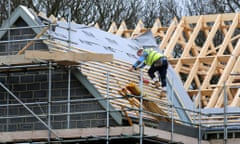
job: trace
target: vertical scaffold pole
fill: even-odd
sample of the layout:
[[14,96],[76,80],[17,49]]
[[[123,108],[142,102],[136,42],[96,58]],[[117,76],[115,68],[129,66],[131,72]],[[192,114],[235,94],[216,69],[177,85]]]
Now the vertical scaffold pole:
[[[68,98],[67,102],[68,100],[67,105],[67,112],[68,110],[67,119],[67,128],[70,128],[70,103],[71,105],[70,100],[71,100],[70,95],[70,88],[71,84],[70,86],[71,80],[71,70],[69,66],[68,69],[68,96],[67,100]],[[68,47],[69,47],[68,49],[70,52],[71,48],[71,8],[69,8],[68,11],[68,30],[67,28],[68,32]]]
[[106,144],[109,144],[109,131],[110,127],[109,118],[109,111],[110,107],[109,109],[110,105],[109,92],[109,72],[107,72],[107,122],[106,137]]
[[228,132],[227,125],[227,105],[228,101],[227,94],[226,86],[226,82],[224,82],[224,144],[227,144],[227,138],[228,140],[227,132],[228,134],[227,130]]
[[143,113],[143,73],[141,69],[140,72],[140,109],[139,124],[139,129],[140,133],[139,131],[140,135],[140,144],[143,144],[143,132],[144,134],[143,125],[143,115],[142,117]]
[[198,110],[198,127],[199,125],[198,130],[198,144],[201,144],[202,137],[201,134],[201,106],[202,108],[201,103],[201,88],[199,88],[198,97],[198,105],[199,103]]
[[[51,94],[52,88],[52,63],[50,60],[49,65],[49,71],[48,80],[49,78],[48,82],[49,80],[48,87],[48,127],[51,128],[51,98],[52,92]],[[51,140],[51,132],[49,128],[48,133],[48,142],[52,141]]]
[[71,8],[70,7],[68,13],[69,11],[68,19],[68,41],[69,49],[68,49],[70,52],[71,48]]
[[[8,24],[10,27],[10,19],[11,9],[11,5],[10,4],[11,0],[8,0]],[[7,47],[7,53],[9,56],[10,46],[10,39],[11,41],[10,34],[10,28],[8,31],[8,39],[9,41]],[[7,118],[9,114],[9,105],[8,107],[9,101],[9,95],[7,92]],[[6,119],[6,131],[10,130],[9,129],[9,119]]]
[[[170,103],[171,107],[171,142],[175,141],[174,140],[173,134],[174,132],[174,110],[173,112],[174,108],[174,102],[173,104],[174,99],[173,101],[174,97],[173,95],[174,95],[173,87],[171,90],[171,98],[172,102]],[[172,79],[172,84],[174,87],[174,79]]]
[[[10,27],[10,22],[11,8],[11,3],[10,5],[11,1],[12,0],[8,0],[8,24]],[[10,43],[11,37],[10,39],[11,33],[10,35],[11,29],[9,29],[8,32],[8,40],[9,40],[7,48],[7,54],[10,55]]]
[[69,65],[68,70],[68,91],[67,106],[67,113],[68,111],[67,116],[67,127],[69,130],[70,126],[70,115],[71,109],[70,111],[71,106],[70,108],[71,104],[70,101],[71,103],[71,68]]

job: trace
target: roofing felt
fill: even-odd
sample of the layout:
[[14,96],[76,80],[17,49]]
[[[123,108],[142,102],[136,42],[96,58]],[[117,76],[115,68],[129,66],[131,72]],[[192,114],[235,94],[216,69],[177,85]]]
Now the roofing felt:
[[[139,41],[139,39],[131,39],[123,38],[119,36],[103,31],[94,27],[87,26],[85,25],[72,23],[70,24],[66,22],[57,21],[57,26],[54,32],[50,32],[52,38],[68,44],[70,38],[70,42],[71,46],[77,47],[77,48],[91,52],[98,53],[108,53],[113,54],[115,59],[121,60],[126,62],[133,63],[135,62],[137,58],[136,53],[137,50],[144,45],[149,47],[149,42],[147,41],[153,41],[153,36],[149,35],[149,37],[148,38],[145,34],[144,36],[144,40]],[[153,42],[153,46],[150,48],[154,48],[157,49],[155,44]],[[67,28],[70,28],[71,30],[67,30]]]

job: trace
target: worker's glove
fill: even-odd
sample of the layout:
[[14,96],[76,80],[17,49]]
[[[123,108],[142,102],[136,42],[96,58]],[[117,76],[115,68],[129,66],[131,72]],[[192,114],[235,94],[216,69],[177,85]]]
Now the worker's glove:
[[141,68],[133,68],[137,71]]
[[129,68],[128,70],[132,72],[134,69],[134,67]]

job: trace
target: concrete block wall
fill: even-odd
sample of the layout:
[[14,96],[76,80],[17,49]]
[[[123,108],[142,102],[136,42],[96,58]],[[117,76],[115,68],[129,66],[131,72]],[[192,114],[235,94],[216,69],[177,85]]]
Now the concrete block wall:
[[[28,105],[28,107],[42,119],[46,124],[48,120],[47,114],[48,116],[49,82],[48,70],[28,71],[23,69],[19,72],[0,72],[0,81],[13,93],[21,100]],[[11,131],[34,130],[38,130],[47,129],[42,123],[35,118],[6,91],[0,86],[0,131]],[[68,90],[68,71],[64,68],[57,68],[52,71],[52,83],[51,92],[52,96],[51,101],[51,127],[54,129],[62,129],[67,128],[67,116],[66,114],[68,109],[67,102],[58,102],[67,100]],[[104,110],[97,101],[87,101],[83,102],[71,102],[70,109],[74,114],[70,116],[70,128],[102,127],[106,127],[106,111],[103,113],[90,113],[94,111]],[[70,87],[71,100],[78,100],[86,98],[94,98],[82,84],[73,76],[71,76],[71,89]],[[0,43],[0,55],[11,55],[15,54],[27,44],[27,41],[23,42]],[[11,30],[10,35],[11,39],[21,39],[32,38],[36,35],[32,29],[22,29],[18,30]],[[48,50],[47,46],[40,41],[36,41],[29,49],[44,50]],[[14,25],[15,27],[20,26],[28,26],[20,17]],[[1,40],[8,40],[8,33],[5,33]],[[116,125],[116,123],[110,117],[110,125]]]
[[[4,36],[1,39],[1,41],[7,41],[4,43],[0,43],[0,55],[12,55],[17,54],[17,52],[23,48],[29,41],[25,41],[27,39],[33,39],[35,36],[36,35],[32,29],[33,28],[26,28],[22,29],[18,29],[10,30],[10,38],[8,38],[8,32],[6,32]],[[46,45],[41,41],[35,40],[33,45],[32,45],[27,49],[30,50],[36,50],[34,49],[42,50],[46,50]],[[13,27],[27,27],[27,25],[22,18],[19,18],[16,22]],[[15,42],[12,40],[25,40],[23,41],[21,41]],[[9,40],[9,44],[8,42]]]
[[[43,71],[4,73],[0,73],[0,81],[15,95],[21,100],[28,105],[31,110],[38,115],[47,123],[49,91],[48,84],[49,86],[49,79],[48,70],[44,71]],[[70,116],[70,128],[102,127],[106,127],[106,112],[92,113],[93,112],[101,110],[105,111],[99,103],[94,98],[82,84],[73,76],[71,76],[71,89],[70,87],[71,100],[79,100],[87,98],[89,99],[93,99],[93,101],[77,102],[71,102],[70,107],[71,113],[76,113]],[[1,87],[0,92],[1,99],[0,100],[0,131],[8,131],[31,130],[46,129],[43,124],[42,124],[35,118],[21,105],[7,92]],[[68,105],[67,107],[68,84],[68,74],[67,70],[61,69],[57,69],[52,71],[51,106],[51,122],[52,128],[57,129],[62,129],[67,128],[67,114],[66,116]],[[115,123],[111,118],[110,121],[111,125],[115,125]],[[66,101],[61,103],[58,101]]]

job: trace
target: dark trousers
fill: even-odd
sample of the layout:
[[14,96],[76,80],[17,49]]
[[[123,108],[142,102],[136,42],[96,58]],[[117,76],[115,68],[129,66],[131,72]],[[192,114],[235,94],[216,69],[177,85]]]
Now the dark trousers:
[[159,76],[159,80],[162,84],[162,87],[165,87],[166,85],[166,77],[168,65],[168,62],[166,58],[161,58],[163,59],[160,59],[155,62],[151,65],[149,70],[148,71],[148,75],[152,78],[150,79],[154,79],[155,77],[155,72],[158,72]]

